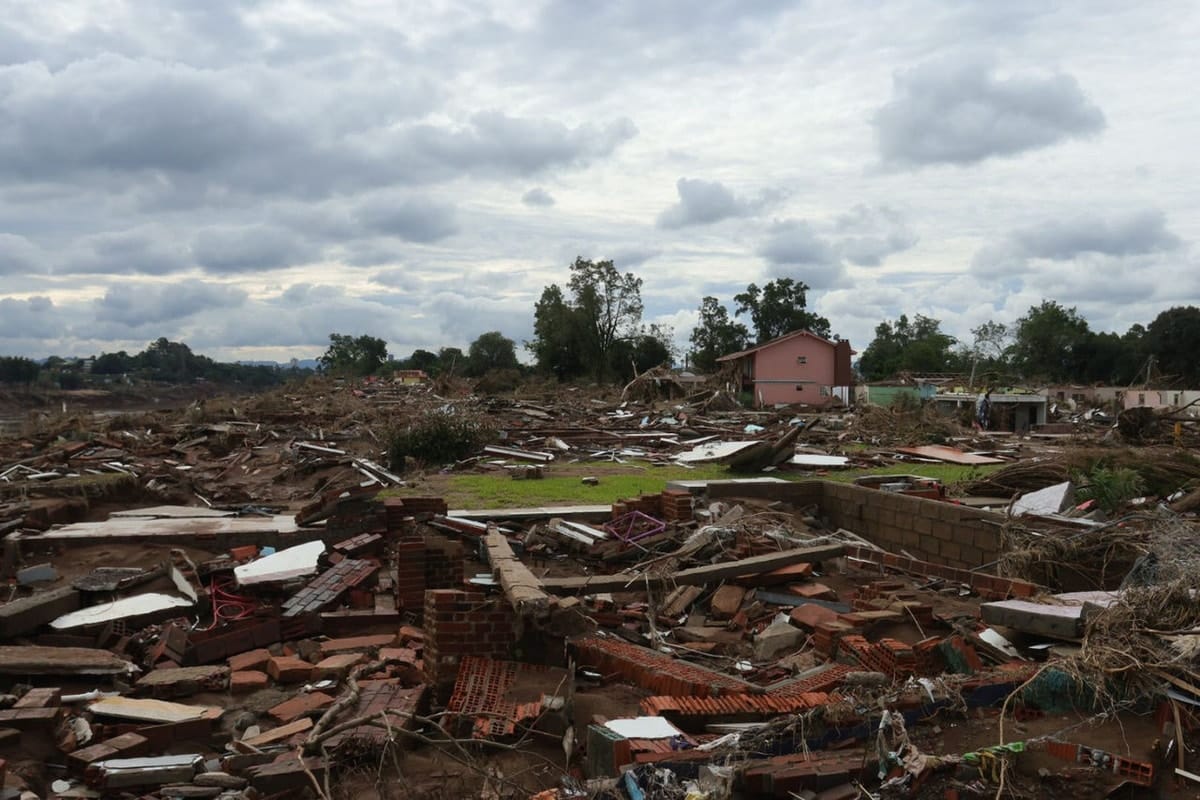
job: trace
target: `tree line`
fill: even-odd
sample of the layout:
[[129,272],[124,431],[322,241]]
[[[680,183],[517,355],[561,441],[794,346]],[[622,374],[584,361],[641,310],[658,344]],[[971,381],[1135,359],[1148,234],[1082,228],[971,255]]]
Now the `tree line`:
[[305,372],[297,368],[272,365],[217,362],[209,357],[192,352],[188,345],[161,337],[133,355],[123,351],[102,353],[93,359],[67,359],[54,355],[40,362],[26,357],[10,356],[0,357],[0,384],[38,386],[47,388],[78,389],[96,382],[124,379],[177,384],[201,381],[258,389],[278,385]]
[[1194,356],[1200,346],[1200,307],[1180,306],[1164,310],[1146,325],[1134,324],[1124,334],[1094,331],[1075,307],[1066,307],[1053,300],[1043,300],[1011,325],[989,321],[971,330],[971,341],[961,341],[941,330],[941,320],[918,315],[880,322],[858,363],[859,373],[868,381],[888,379],[902,373],[957,373],[976,376],[975,383],[1066,383],[1120,385],[1142,383],[1191,387],[1200,386],[1200,361]]

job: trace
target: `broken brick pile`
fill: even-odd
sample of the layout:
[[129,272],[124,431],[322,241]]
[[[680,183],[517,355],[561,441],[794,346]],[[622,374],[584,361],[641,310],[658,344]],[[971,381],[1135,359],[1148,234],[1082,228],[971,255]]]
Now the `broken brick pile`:
[[637,686],[666,695],[688,695],[696,697],[708,697],[729,694],[743,694],[754,691],[754,687],[744,681],[616,639],[597,636],[587,636],[571,642],[578,663],[595,669],[608,676],[616,676]]
[[[566,672],[543,665],[529,664],[470,656],[461,660],[453,691],[446,705],[447,719],[445,725],[449,730],[475,738],[502,738],[514,735],[519,726],[534,722],[543,713],[542,685],[548,688],[554,677],[559,677],[560,688],[556,694],[567,694],[570,677]],[[523,693],[518,686],[525,687]]]
[[503,599],[492,598],[479,591],[441,589],[425,591],[424,620],[424,667],[427,680],[439,699],[445,699],[457,680],[460,664],[464,658],[474,656],[500,660],[508,658],[518,637],[517,621],[510,605]]

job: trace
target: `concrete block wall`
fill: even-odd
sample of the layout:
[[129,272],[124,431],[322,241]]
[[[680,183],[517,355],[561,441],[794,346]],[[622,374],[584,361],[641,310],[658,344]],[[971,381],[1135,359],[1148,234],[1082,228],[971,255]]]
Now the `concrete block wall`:
[[423,661],[427,681],[440,702],[445,702],[453,689],[461,660],[468,656],[502,660],[509,659],[520,638],[520,625],[512,608],[503,597],[489,598],[481,592],[450,589],[437,589],[425,591],[424,626],[425,635]]
[[944,502],[829,481],[806,481],[786,484],[741,485],[727,482],[713,482],[707,487],[710,499],[745,497],[782,500],[798,507],[816,504],[833,526],[845,528],[892,552],[904,551],[919,559],[961,569],[972,569],[995,560],[1001,555],[1000,523],[1005,519],[1001,515]]

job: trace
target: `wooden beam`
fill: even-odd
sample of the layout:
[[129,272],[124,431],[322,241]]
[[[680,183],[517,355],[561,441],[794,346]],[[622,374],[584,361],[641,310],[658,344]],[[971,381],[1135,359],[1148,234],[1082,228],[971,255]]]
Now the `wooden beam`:
[[516,611],[522,616],[545,617],[549,615],[550,597],[544,590],[541,581],[515,556],[507,539],[493,522],[487,526],[486,543],[489,562],[507,597]]
[[840,543],[815,547],[801,548],[687,569],[671,574],[631,573],[561,578],[545,578],[540,582],[541,588],[557,593],[632,591],[645,589],[648,581],[651,587],[679,585],[703,585],[731,578],[761,574],[796,563],[821,561],[843,555],[844,549]]

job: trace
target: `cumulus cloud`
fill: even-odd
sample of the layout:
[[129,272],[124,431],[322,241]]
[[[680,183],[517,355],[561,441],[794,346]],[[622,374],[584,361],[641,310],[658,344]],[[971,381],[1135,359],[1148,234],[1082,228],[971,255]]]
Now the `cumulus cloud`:
[[893,167],[918,167],[931,164],[971,165],[991,157],[1010,156],[1072,139],[1092,136],[1103,130],[1106,124],[1104,113],[1086,95],[1073,76],[1063,74],[998,77],[989,66],[978,61],[952,62],[935,60],[894,76],[893,98],[876,112],[873,119],[880,156],[885,165]]
[[837,256],[834,248],[828,241],[819,235],[810,223],[802,220],[785,220],[774,224],[771,228],[767,239],[758,252],[771,263],[778,266],[811,265],[829,265],[837,262]]
[[858,205],[835,220],[834,231],[840,238],[835,246],[843,258],[852,264],[871,267],[878,266],[889,256],[912,248],[919,239],[908,226],[904,218],[898,211],[886,206],[872,207]]
[[35,296],[26,299],[0,298],[0,340],[7,338],[19,339],[28,338],[55,338],[62,333],[63,321],[58,314],[56,306],[50,298],[45,296]]
[[763,195],[757,198],[738,197],[727,187],[720,182],[697,179],[681,178],[676,183],[679,201],[662,212],[657,219],[657,227],[667,229],[675,229],[689,226],[711,224],[728,218],[751,216],[759,212],[771,199],[771,195]]
[[546,207],[554,205],[556,201],[548,191],[541,187],[534,187],[525,192],[522,196],[521,200],[525,205],[535,207]]
[[99,275],[125,275],[129,274],[164,275],[187,269],[192,266],[192,260],[186,246],[179,244],[175,233],[163,228],[148,226],[142,228],[102,233],[80,238],[78,245],[70,256],[59,261],[54,269],[55,274],[68,275],[88,274]]
[[971,269],[975,274],[988,275],[1020,273],[1028,271],[1036,260],[1063,262],[1086,256],[1105,256],[1117,259],[1173,251],[1181,245],[1181,239],[1168,229],[1165,213],[1158,209],[1141,209],[1104,215],[1088,212],[1039,223],[1015,230],[1002,239],[980,249],[972,261]]

